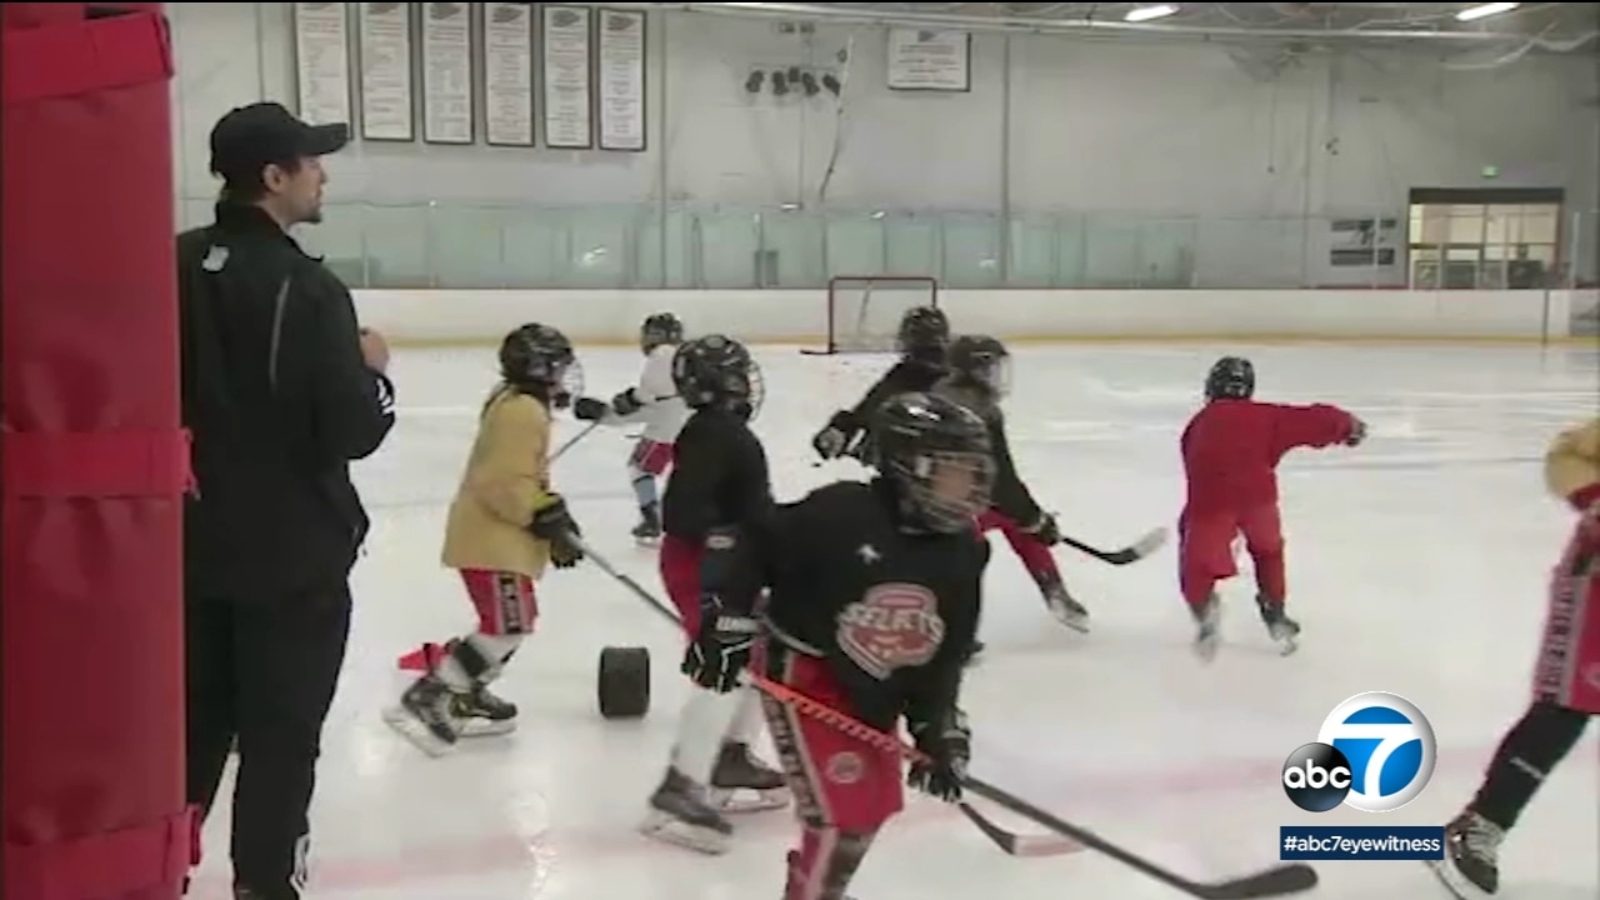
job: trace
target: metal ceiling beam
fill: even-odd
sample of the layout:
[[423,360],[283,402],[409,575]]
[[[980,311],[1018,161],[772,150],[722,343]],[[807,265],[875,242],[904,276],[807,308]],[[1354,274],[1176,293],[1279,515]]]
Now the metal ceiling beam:
[[911,11],[882,10],[855,4],[749,3],[608,3],[612,7],[665,10],[729,16],[826,21],[847,24],[922,26],[992,32],[1140,34],[1150,36],[1177,36],[1325,41],[1336,40],[1374,41],[1378,40],[1443,41],[1462,43],[1529,40],[1529,35],[1477,30],[1446,31],[1415,29],[1334,29],[1220,26],[1091,19],[1087,18],[1057,19],[1005,16],[988,17]]

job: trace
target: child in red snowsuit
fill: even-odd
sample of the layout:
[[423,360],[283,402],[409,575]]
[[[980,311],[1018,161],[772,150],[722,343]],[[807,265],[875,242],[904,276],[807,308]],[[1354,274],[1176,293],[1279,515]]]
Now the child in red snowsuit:
[[1199,626],[1195,650],[1208,662],[1216,654],[1218,605],[1216,582],[1236,575],[1231,542],[1241,532],[1254,564],[1258,588],[1257,603],[1266,628],[1285,653],[1293,652],[1300,626],[1285,614],[1286,580],[1275,468],[1285,454],[1296,447],[1324,447],[1338,443],[1355,446],[1365,438],[1365,424],[1339,407],[1323,404],[1303,406],[1254,402],[1255,374],[1249,360],[1226,356],[1212,366],[1205,385],[1207,403],[1186,425],[1181,444],[1187,483],[1186,504],[1178,522],[1181,590]]

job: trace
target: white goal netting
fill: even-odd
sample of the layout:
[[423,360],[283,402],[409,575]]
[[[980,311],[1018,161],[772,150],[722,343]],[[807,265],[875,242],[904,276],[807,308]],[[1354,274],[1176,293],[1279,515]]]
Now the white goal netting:
[[915,306],[938,306],[937,282],[933,278],[918,276],[839,276],[830,280],[827,303],[827,347],[822,353],[865,353],[894,351],[899,323],[905,312]]

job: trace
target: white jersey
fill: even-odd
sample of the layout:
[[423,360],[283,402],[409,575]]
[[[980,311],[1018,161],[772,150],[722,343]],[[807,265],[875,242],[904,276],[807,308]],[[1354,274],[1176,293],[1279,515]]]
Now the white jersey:
[[635,394],[643,407],[628,417],[624,421],[643,421],[644,427],[641,438],[661,443],[673,443],[691,412],[677,393],[672,374],[672,364],[678,345],[664,344],[654,348],[647,356]]

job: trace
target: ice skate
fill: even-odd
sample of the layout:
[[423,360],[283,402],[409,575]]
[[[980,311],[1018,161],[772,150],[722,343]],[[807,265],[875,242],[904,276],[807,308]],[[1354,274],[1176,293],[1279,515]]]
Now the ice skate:
[[1064,586],[1058,580],[1041,585],[1045,601],[1052,615],[1066,626],[1081,633],[1089,633],[1089,611],[1073,598]]
[[785,808],[791,799],[787,781],[784,775],[766,765],[756,758],[747,744],[729,742],[722,745],[719,757],[711,777],[709,796],[712,805],[724,812],[737,814]]
[[1212,593],[1200,607],[1192,608],[1198,629],[1194,645],[1195,652],[1204,663],[1211,663],[1217,654],[1220,642],[1220,602],[1218,596]]
[[984,643],[975,639],[969,648],[965,659],[963,665],[968,667],[976,665],[981,661],[981,656],[985,648]]
[[1446,826],[1444,860],[1426,862],[1447,889],[1461,900],[1480,900],[1498,893],[1498,848],[1505,835],[1504,830],[1475,813],[1469,811],[1461,814]]
[[704,788],[674,769],[669,769],[661,784],[649,799],[650,811],[641,828],[641,833],[659,840],[711,855],[726,853],[733,829],[720,812],[706,803]]
[[630,532],[638,544],[642,546],[654,546],[658,544],[663,533],[659,512],[659,504],[654,503],[641,508],[641,522]]
[[457,733],[462,737],[475,737],[501,735],[515,731],[518,712],[516,705],[497,696],[489,691],[486,685],[478,685],[470,693],[454,693],[451,700],[451,713],[456,722]]
[[416,680],[402,695],[399,705],[384,712],[384,719],[392,728],[431,756],[444,756],[453,750],[459,737],[457,725],[452,714],[454,695],[450,688],[431,672]]
[[1257,602],[1261,617],[1272,640],[1279,645],[1280,654],[1286,656],[1292,654],[1298,649],[1297,638],[1301,630],[1300,625],[1285,614],[1283,605],[1271,603],[1264,595],[1257,595]]

